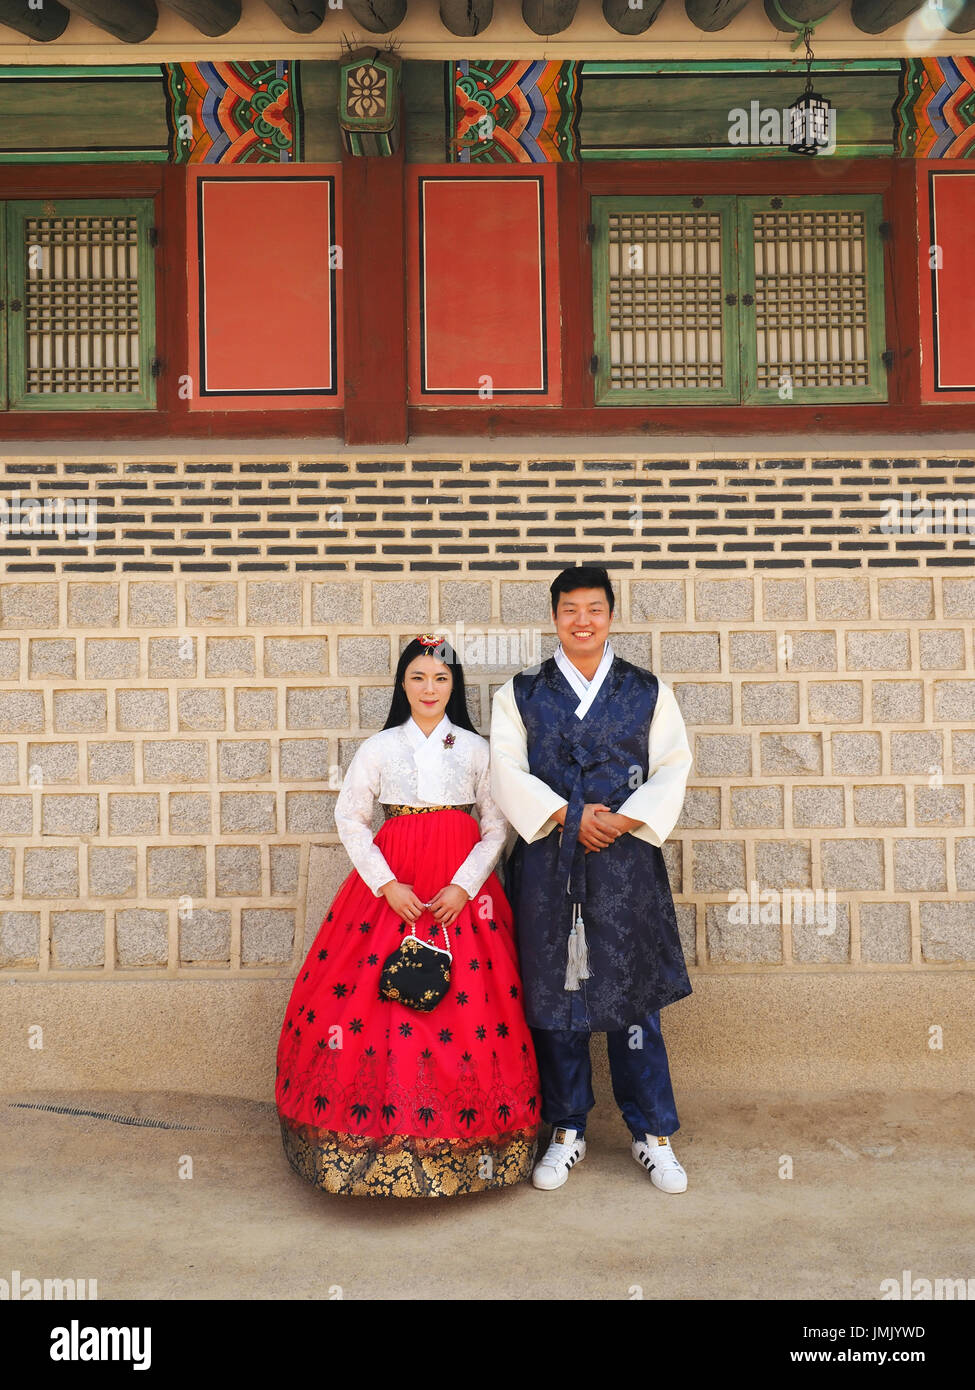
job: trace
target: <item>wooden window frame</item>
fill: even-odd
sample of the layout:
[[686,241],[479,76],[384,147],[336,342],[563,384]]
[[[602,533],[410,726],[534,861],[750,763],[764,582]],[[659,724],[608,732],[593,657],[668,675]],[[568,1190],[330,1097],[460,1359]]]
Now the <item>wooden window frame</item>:
[[827,194],[784,197],[775,199],[780,211],[861,211],[866,222],[864,239],[867,309],[866,329],[869,382],[864,386],[793,387],[791,398],[780,399],[777,387],[758,388],[757,383],[757,358],[755,324],[757,303],[744,303],[746,295],[757,301],[754,244],[747,222],[753,212],[768,209],[772,203],[768,197],[743,196],[738,199],[738,230],[739,262],[738,293],[741,331],[742,404],[795,405],[806,403],[861,403],[884,402],[889,398],[884,360],[885,336],[883,244],[880,228],[884,220],[882,198],[877,194],[837,195]]
[[[11,330],[19,324],[9,306],[12,300],[26,301],[26,270],[19,254],[1,257],[6,269],[5,297],[7,301],[5,348],[3,355],[2,407],[7,411],[120,410],[143,410],[156,408],[156,395],[152,367],[156,352],[155,270],[149,230],[154,223],[154,203],[150,197],[102,198],[97,197],[58,199],[58,217],[135,215],[137,226],[137,276],[139,300],[139,392],[74,392],[28,393],[25,388],[26,370],[25,339]],[[23,222],[28,216],[44,216],[44,200],[10,199],[0,203],[8,248],[23,246]]]
[[599,253],[608,251],[609,217],[625,203],[625,211],[636,213],[655,212],[718,212],[721,218],[721,261],[722,293],[737,277],[735,260],[736,240],[735,198],[727,194],[693,200],[700,205],[693,207],[688,196],[596,197],[592,202],[594,233],[593,245],[594,336],[597,365],[594,384],[596,405],[675,403],[740,404],[739,325],[737,311],[726,303],[722,310],[722,363],[724,370],[723,388],[691,387],[645,388],[622,391],[610,387],[611,368],[609,349],[609,276],[608,255]]
[[[778,388],[757,386],[756,283],[754,238],[751,233],[751,214],[769,208],[773,201],[766,195],[641,195],[619,194],[593,196],[591,205],[593,230],[592,245],[593,337],[595,360],[594,407],[701,405],[733,406],[879,403],[888,399],[885,361],[885,290],[882,241],[883,199],[876,193],[851,195],[823,193],[818,195],[775,197],[775,211],[861,211],[865,218],[866,329],[869,382],[863,386],[795,386],[787,397],[780,396]],[[722,226],[721,264],[722,296],[727,297],[722,313],[724,387],[681,387],[621,389],[611,387],[608,248],[610,215],[621,210],[633,213],[685,211],[719,212]]]

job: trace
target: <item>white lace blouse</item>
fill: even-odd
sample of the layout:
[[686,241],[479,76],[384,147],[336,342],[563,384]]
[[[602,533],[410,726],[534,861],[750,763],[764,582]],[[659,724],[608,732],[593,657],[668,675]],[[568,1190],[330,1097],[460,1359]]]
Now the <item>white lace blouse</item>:
[[[474,732],[454,726],[446,716],[427,738],[411,717],[400,726],[381,731],[367,738],[357,750],[348,769],[335,806],[336,830],[356,870],[377,897],[379,888],[395,877],[381,851],[373,842],[372,820],[375,803],[411,805],[475,805],[482,836],[449,881],[463,887],[472,900],[501,855],[507,832],[507,823],[490,792],[490,753],[488,741]],[[444,748],[443,739],[452,733],[453,746]]]

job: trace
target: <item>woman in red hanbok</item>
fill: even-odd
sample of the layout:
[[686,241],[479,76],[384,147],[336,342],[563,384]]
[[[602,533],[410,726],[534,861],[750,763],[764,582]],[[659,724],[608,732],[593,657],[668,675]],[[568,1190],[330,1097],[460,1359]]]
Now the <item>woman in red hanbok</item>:
[[[442,1196],[510,1186],[531,1174],[537,1134],[538,1078],[531,1036],[526,1024],[510,906],[494,871],[508,828],[490,794],[489,745],[469,724],[461,664],[443,639],[422,636],[407,644],[398,663],[391,710],[383,730],[362,742],[350,766],[335,808],[336,827],[354,867],[341,886],[298,975],[287,1010],[277,1051],[276,1101],[285,1153],[295,1171],[325,1191],[357,1195]],[[408,932],[452,952],[449,991],[428,1013],[380,996],[383,964]],[[374,839],[371,826],[375,802],[382,803],[387,817]]]

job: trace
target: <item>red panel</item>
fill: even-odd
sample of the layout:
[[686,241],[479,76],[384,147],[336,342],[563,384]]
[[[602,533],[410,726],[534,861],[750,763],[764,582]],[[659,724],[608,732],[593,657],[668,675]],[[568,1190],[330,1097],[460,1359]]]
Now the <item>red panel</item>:
[[557,191],[555,167],[508,173],[416,171],[410,187],[410,400],[415,403],[469,403],[473,405],[556,404],[561,402],[557,238]]
[[975,281],[972,276],[970,247],[975,216],[975,172],[946,171],[934,161],[919,169],[920,265],[924,368],[923,387],[925,399],[938,402],[975,400]]
[[188,241],[191,257],[190,314],[191,378],[195,358],[196,380],[189,404],[195,410],[320,407],[337,405],[340,394],[336,360],[339,266],[330,266],[330,248],[336,245],[336,172],[313,173],[304,165],[301,173],[194,170],[188,181],[189,207]]

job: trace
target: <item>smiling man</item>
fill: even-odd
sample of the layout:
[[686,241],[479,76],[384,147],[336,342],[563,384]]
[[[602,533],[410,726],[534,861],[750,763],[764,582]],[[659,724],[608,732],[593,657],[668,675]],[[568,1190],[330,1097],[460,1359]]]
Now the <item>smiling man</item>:
[[578,567],[563,571],[551,585],[552,614],[560,644],[551,658],[514,676],[495,696],[491,726],[492,796],[519,835],[509,862],[507,887],[519,940],[527,1020],[532,1029],[541,1080],[543,1120],[553,1125],[551,1144],[532,1174],[536,1188],[559,1188],[585,1153],[585,1120],[595,1101],[591,1086],[590,1033],[606,1031],[614,1096],[632,1136],[631,1153],[661,1191],[684,1192],[688,1181],[668,1139],[679,1127],[659,1017],[659,1008],[691,994],[662,849],[679,816],[692,760],[683,720],[672,691],[651,672],[617,657],[608,638],[616,599],[605,568]]

